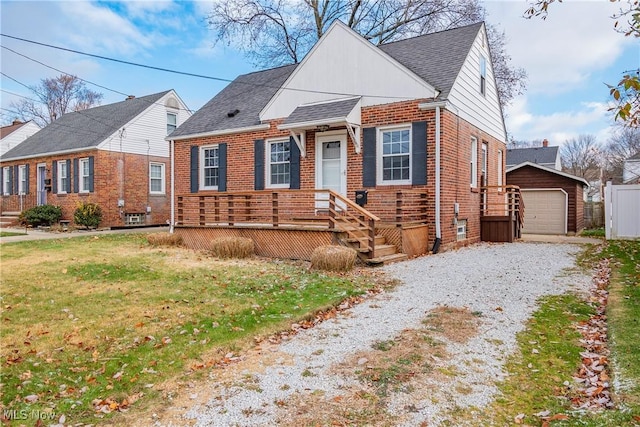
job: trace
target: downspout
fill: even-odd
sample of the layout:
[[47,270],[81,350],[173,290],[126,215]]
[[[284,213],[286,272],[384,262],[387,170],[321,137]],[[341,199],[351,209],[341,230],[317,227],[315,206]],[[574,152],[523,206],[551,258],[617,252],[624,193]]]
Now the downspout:
[[440,145],[441,143],[440,132],[441,110],[438,104],[435,111],[436,115],[435,130],[435,144],[436,142],[435,151],[435,218],[436,236],[432,250],[434,254],[438,252],[441,241],[441,219],[440,212],[441,208],[440,205],[441,187],[440,183],[441,179],[440,166]]
[[175,159],[174,140],[170,140],[170,167],[171,171],[170,176],[170,193],[171,197],[170,204],[170,228],[169,232],[172,233],[174,232],[175,216],[175,171],[174,173],[175,165]]

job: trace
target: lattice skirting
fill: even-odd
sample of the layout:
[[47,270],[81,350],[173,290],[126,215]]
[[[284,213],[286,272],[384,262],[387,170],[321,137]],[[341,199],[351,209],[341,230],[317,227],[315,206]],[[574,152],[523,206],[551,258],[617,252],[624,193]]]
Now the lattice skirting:
[[296,259],[309,260],[314,249],[323,245],[330,245],[334,243],[334,232],[326,230],[269,229],[240,227],[175,227],[175,233],[182,236],[184,244],[189,248],[197,250],[208,250],[211,241],[217,238],[234,236],[249,238],[254,241],[256,254],[260,256],[285,259]]
[[385,237],[388,244],[392,244],[396,246],[397,250],[409,256],[416,256],[425,254],[429,251],[428,246],[428,225],[413,225],[415,226],[391,227],[382,227],[376,228],[376,233]]

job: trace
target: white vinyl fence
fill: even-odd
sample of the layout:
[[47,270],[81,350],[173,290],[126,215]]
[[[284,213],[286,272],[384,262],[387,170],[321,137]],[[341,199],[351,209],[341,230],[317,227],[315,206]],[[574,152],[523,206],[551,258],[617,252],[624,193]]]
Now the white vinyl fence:
[[607,239],[633,239],[640,238],[640,185],[613,185],[609,181],[605,188],[605,195],[604,199],[605,209],[605,231]]

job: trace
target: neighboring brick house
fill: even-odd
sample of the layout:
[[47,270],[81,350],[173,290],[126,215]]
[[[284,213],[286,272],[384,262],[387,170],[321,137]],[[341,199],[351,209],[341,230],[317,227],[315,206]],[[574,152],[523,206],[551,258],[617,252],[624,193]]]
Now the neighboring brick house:
[[226,192],[330,189],[355,201],[356,191],[369,190],[369,197],[365,209],[382,218],[385,209],[396,209],[395,200],[378,196],[402,190],[422,190],[427,196],[427,221],[429,228],[429,246],[442,243],[446,248],[480,241],[481,193],[482,184],[504,185],[505,129],[490,57],[485,25],[480,23],[378,46],[374,45],[337,20],[300,63],[242,75],[237,78],[169,136],[175,151],[175,201],[192,194],[207,197]]
[[174,90],[141,97],[130,97],[120,102],[65,114],[5,154],[0,161],[0,181],[2,185],[2,212],[18,212],[33,206],[47,204],[62,206],[64,220],[73,221],[73,213],[79,202],[94,202],[101,206],[103,213],[101,227],[165,224],[170,216],[170,197],[168,185],[170,170],[169,144],[164,138],[191,115]]
[[29,137],[40,130],[39,126],[32,121],[22,122],[18,120],[14,120],[11,125],[4,126],[0,128],[0,158],[4,156],[6,152],[23,142]]

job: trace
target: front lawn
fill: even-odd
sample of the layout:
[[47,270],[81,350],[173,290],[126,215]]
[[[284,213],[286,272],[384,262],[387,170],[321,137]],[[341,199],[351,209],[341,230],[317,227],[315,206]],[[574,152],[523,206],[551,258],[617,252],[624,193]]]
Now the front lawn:
[[4,419],[34,425],[36,416],[56,421],[64,416],[65,424],[94,423],[120,410],[134,410],[139,405],[147,406],[160,400],[159,384],[185,374],[195,375],[234,356],[251,345],[255,337],[263,337],[287,328],[292,323],[372,287],[371,283],[351,275],[328,275],[308,271],[303,264],[265,260],[221,261],[187,249],[150,247],[143,235],[107,235],[44,241],[3,244],[0,259],[2,267],[2,284],[0,288],[0,322],[1,349],[0,394]]

